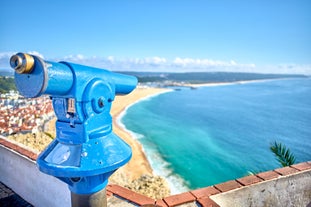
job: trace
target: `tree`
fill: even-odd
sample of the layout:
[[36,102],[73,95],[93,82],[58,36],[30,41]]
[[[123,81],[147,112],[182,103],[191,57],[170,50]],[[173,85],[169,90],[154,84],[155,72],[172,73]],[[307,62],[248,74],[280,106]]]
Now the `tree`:
[[295,157],[285,145],[281,143],[279,143],[275,141],[274,143],[270,145],[270,150],[275,154],[276,158],[276,159],[283,167],[293,165],[295,163],[296,159]]

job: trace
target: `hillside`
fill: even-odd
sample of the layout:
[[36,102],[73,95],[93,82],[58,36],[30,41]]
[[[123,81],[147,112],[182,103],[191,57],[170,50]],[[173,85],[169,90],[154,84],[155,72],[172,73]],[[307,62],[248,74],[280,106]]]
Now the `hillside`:
[[6,93],[10,91],[11,90],[16,90],[15,84],[14,82],[14,78],[10,77],[0,76],[0,93]]
[[171,81],[176,82],[199,83],[206,83],[229,82],[240,81],[255,80],[270,79],[287,78],[302,78],[307,76],[302,75],[286,74],[269,74],[247,73],[243,73],[221,72],[198,72],[176,73],[171,73],[149,72],[121,72],[129,75],[133,75],[137,77],[140,83],[153,82],[160,82]]

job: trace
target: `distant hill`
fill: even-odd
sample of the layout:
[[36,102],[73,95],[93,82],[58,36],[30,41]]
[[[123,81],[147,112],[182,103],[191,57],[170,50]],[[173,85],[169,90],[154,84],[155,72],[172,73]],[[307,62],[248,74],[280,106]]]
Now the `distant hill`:
[[9,76],[10,77],[14,75],[14,70],[2,69],[0,69],[0,76]]
[[[160,83],[166,83],[163,85],[167,85],[167,82],[199,83],[206,83],[229,82],[241,81],[254,80],[273,79],[286,78],[305,78],[309,77],[304,75],[286,74],[287,75],[281,74],[269,74],[247,73],[242,73],[220,72],[198,72],[176,73],[170,73],[164,72],[166,73],[156,72],[126,72],[122,71],[118,73],[121,73],[136,76],[140,83],[147,83],[151,82]],[[0,93],[8,92],[10,90],[16,90],[13,76],[15,71],[4,70],[0,70]]]
[[14,78],[12,77],[6,77],[0,76],[0,93],[6,93],[10,91],[11,90],[16,90],[15,84],[14,82]]
[[229,82],[240,81],[255,80],[272,79],[287,78],[304,78],[308,77],[304,75],[286,74],[268,74],[248,73],[244,73],[222,72],[198,72],[176,73],[171,73],[149,72],[119,72],[121,73],[136,76],[141,83],[152,82],[158,82],[171,81],[176,82],[199,83],[206,83]]

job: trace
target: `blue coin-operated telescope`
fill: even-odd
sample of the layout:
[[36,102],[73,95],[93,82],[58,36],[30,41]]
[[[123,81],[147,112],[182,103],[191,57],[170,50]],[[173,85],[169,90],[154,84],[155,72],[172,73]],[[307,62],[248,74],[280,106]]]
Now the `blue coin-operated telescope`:
[[19,53],[12,56],[10,60],[11,67],[15,69],[15,80],[16,86],[21,95],[29,98],[38,97],[45,94],[51,96],[54,110],[57,118],[56,127],[56,138],[39,156],[37,160],[37,164],[40,170],[45,173],[54,176],[67,183],[73,195],[81,195],[79,196],[72,196],[72,204],[76,206],[83,205],[82,201],[90,202],[88,195],[92,195],[106,188],[109,176],[120,167],[125,164],[130,160],[132,152],[130,147],[122,140],[112,132],[112,118],[110,114],[111,105],[116,95],[128,94],[137,86],[137,79],[131,76],[115,73],[102,69],[94,68],[66,62],[55,62],[45,61],[39,57],[23,53]]

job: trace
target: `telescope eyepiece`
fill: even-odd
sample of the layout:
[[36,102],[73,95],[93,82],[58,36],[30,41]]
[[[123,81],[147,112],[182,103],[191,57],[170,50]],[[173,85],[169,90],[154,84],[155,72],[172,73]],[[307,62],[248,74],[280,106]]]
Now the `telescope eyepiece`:
[[16,72],[20,74],[31,73],[33,68],[34,68],[34,60],[33,56],[30,55],[25,53],[17,53],[17,54],[12,56],[10,59],[10,65]]

